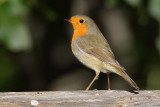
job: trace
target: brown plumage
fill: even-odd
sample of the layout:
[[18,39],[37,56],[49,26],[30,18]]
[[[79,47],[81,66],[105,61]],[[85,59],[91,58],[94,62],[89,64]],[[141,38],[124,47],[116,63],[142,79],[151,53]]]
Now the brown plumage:
[[[77,16],[73,16],[70,20],[67,20],[71,23],[72,23],[74,30],[71,47],[72,47],[72,51],[74,54],[78,59],[82,63],[86,66],[92,69],[96,72],[96,76],[95,77],[87,88],[86,90],[88,90],[92,84],[99,74],[101,72],[107,73],[108,75],[108,81],[109,79],[109,72],[112,72],[117,74],[123,77],[130,85],[136,89],[140,89],[139,88],[133,80],[125,73],[125,69],[121,66],[115,58],[113,53],[107,41],[104,37],[100,31],[97,26],[92,19],[86,16],[82,15],[75,15]],[[110,89],[109,84],[108,85],[108,89]]]

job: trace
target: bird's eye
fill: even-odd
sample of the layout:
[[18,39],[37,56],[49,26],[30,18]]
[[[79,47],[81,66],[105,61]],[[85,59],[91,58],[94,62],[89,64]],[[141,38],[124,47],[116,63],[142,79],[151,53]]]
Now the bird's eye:
[[79,22],[82,23],[85,21],[82,19],[81,18]]

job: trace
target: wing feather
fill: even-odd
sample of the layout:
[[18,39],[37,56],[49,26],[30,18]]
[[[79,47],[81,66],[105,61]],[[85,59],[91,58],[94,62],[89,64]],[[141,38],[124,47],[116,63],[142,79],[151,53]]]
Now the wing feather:
[[120,65],[117,60],[116,61],[113,53],[108,43],[105,38],[101,35],[95,36],[97,35],[91,35],[87,34],[89,35],[82,36],[78,38],[77,37],[76,44],[77,42],[77,47],[82,51],[93,56],[106,63],[108,63],[124,70],[124,67],[120,66]]

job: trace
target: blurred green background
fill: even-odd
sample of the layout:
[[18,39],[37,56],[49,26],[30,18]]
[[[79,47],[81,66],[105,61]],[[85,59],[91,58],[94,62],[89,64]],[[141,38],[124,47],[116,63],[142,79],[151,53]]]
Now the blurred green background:
[[[108,41],[117,59],[126,69],[126,71],[142,90],[149,89],[160,89],[160,11],[160,0],[86,0],[15,0],[0,0],[0,91],[29,91],[64,90],[82,90],[86,88],[94,76],[95,75],[94,71],[87,68],[80,63],[72,54],[70,46],[73,31],[71,25],[63,20],[68,19],[72,16],[78,14],[84,14],[89,16],[94,19],[97,24]],[[110,74],[111,82],[111,89],[119,89],[128,90],[132,89],[121,77],[114,74]],[[107,75],[102,73],[91,88],[92,89],[96,89],[103,90],[107,89]]]

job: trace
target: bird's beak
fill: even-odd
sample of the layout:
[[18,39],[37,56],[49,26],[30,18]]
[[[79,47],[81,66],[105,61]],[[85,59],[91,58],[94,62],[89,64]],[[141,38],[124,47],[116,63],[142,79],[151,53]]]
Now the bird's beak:
[[66,21],[71,23],[73,22],[69,19],[63,19]]

